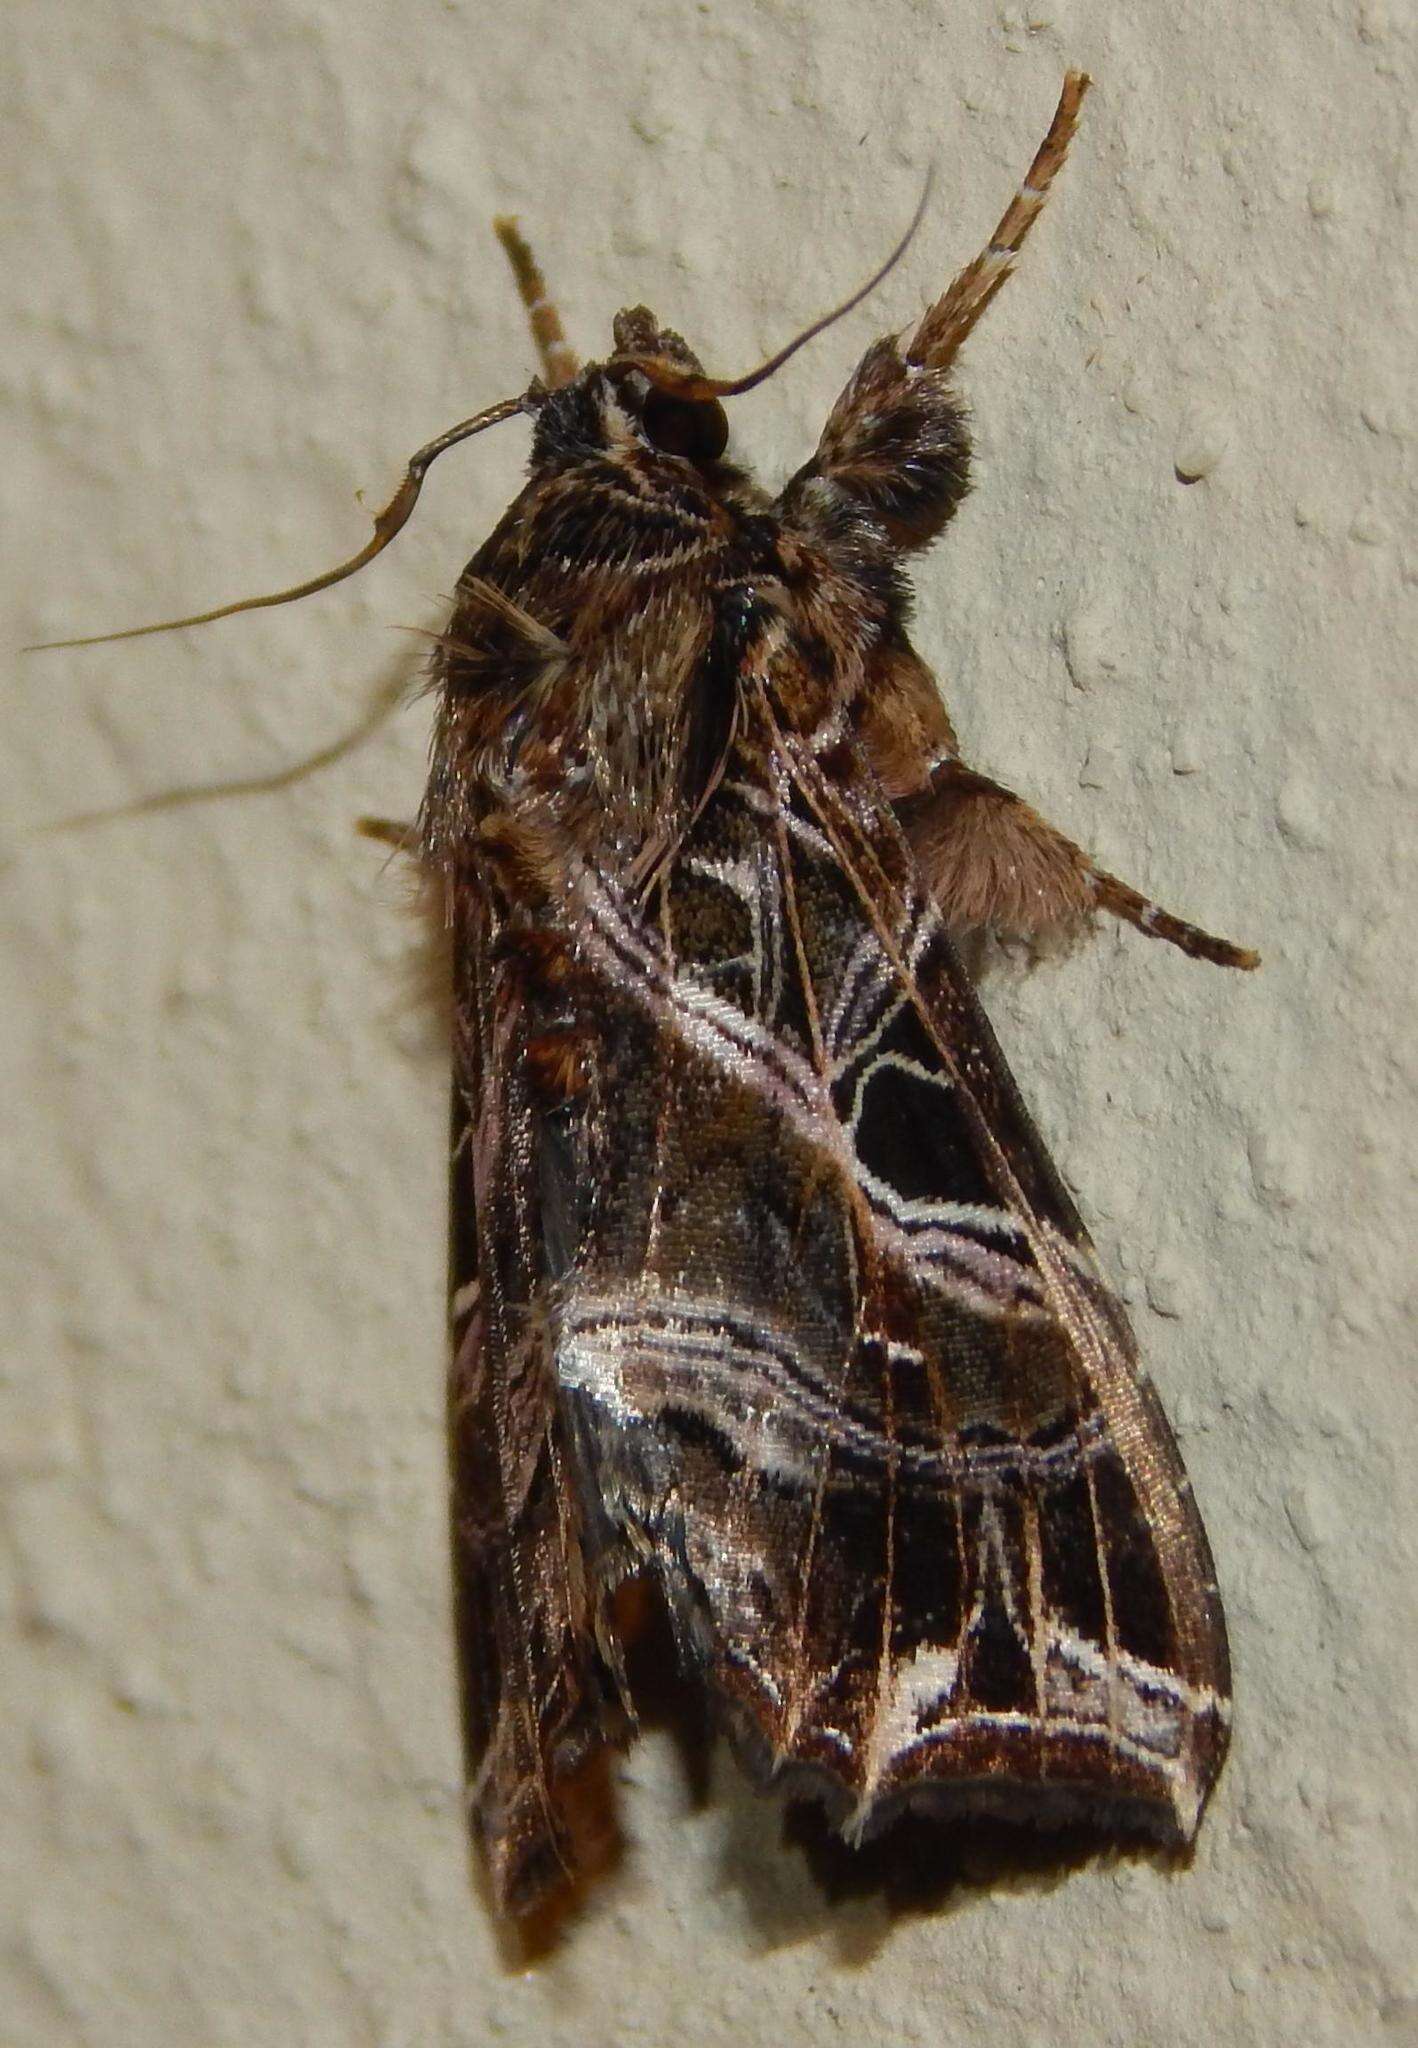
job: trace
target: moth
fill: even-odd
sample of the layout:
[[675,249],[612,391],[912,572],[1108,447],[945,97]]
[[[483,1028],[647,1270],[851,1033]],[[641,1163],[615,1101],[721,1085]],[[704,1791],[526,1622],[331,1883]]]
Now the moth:
[[719,379],[644,306],[619,313],[605,359],[579,365],[516,223],[499,223],[541,359],[536,380],[423,448],[362,553],[311,583],[174,624],[306,595],[363,566],[408,518],[428,463],[458,440],[517,415],[532,423],[528,481],[465,569],[434,663],[437,703],[431,774],[417,826],[373,828],[415,849],[442,903],[454,958],[450,1438],[453,1565],[471,1816],[499,1910],[521,1916],[560,1893],[587,1855],[577,1801],[636,1723],[625,1653],[638,1590],[662,1604],[684,1676],[707,1696],[754,1779],[817,1797],[851,1843],[912,1809],[1051,1827],[1075,1819],[1173,1845],[1190,1841],[1227,1750],[1230,1682],[1226,1631],[1209,1546],[1169,1427],[1079,1216],[1033,1127],[959,956],[982,930],[1035,939],[1111,914],[1203,961],[1250,969],[1257,956],[1177,918],[1099,867],[1015,794],[964,762],[933,675],[911,644],[906,562],[940,535],[967,494],[971,447],[953,376],[959,349],[1007,278],[1065,157],[1088,80],[1071,72],[1034,163],[991,238],[905,337],[874,342],[832,408],[814,454],[774,496],[729,455],[725,401],[778,368],[823,320],[746,378]]

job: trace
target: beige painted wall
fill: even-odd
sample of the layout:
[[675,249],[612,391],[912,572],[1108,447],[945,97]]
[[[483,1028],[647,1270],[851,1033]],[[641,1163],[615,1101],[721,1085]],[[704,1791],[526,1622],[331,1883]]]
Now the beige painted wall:
[[[501,1974],[464,1870],[445,1597],[440,1418],[444,1074],[435,1031],[411,997],[419,935],[353,817],[416,803],[428,706],[299,787],[46,835],[55,822],[158,790],[276,771],[347,730],[419,657],[393,624],[425,625],[515,484],[524,436],[510,427],[445,462],[396,552],[340,593],[199,633],[17,664],[4,696],[4,1344],[0,1356],[0,2038],[7,2046],[626,2043],[1364,2044],[1418,2039],[1414,1866],[1414,1358],[1405,1296],[1412,1252],[1413,360],[1411,33],[1384,0],[1304,10],[1147,0],[1122,8],[784,0],[494,7],[481,0],[52,0],[13,12],[4,143],[19,228],[5,259],[6,642],[140,620],[289,580],[355,546],[410,448],[525,380],[530,356],[487,221],[518,209],[591,349],[619,303],[647,299],[724,368],[741,368],[856,281],[891,243],[933,158],[937,198],[910,258],[873,302],[737,409],[740,446],[771,477],[793,465],[864,340],[911,315],[991,223],[1043,129],[1067,61],[1097,76],[1077,151],[1023,268],[968,354],[980,491],[920,577],[920,631],[973,753],[1143,886],[1266,953],[1264,974],[1242,983],[1110,931],[1073,959],[993,982],[998,1025],[1133,1307],[1212,1529],[1238,1650],[1238,1742],[1190,1872],[1098,1864],[1055,1884],[964,1885],[937,1915],[894,1922],[879,1897],[829,1907],[727,1764],[696,1811],[669,1748],[647,1741],[625,1767],[634,1855],[563,1952],[529,1977]],[[1198,446],[1215,466],[1190,488],[1173,471]]]

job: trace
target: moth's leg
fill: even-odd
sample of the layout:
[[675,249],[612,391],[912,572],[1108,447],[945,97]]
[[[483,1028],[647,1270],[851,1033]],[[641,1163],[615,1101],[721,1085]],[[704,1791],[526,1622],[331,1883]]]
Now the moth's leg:
[[419,829],[415,822],[394,820],[382,817],[363,816],[356,820],[355,829],[359,835],[389,846],[396,851],[418,859],[420,854]]
[[907,364],[938,372],[950,368],[957,351],[1013,270],[1014,260],[1043,207],[1049,188],[1063,163],[1076,128],[1081,103],[1090,82],[1085,73],[1068,72],[1050,127],[1026,174],[985,248],[959,272],[942,296],[924,315],[907,350]]
[[934,675],[901,631],[872,654],[864,686],[851,710],[857,740],[866,751],[879,786],[891,801],[920,794],[928,788],[930,775],[939,767],[958,758],[958,742]]
[[549,296],[541,271],[514,217],[500,217],[492,223],[509,261],[520,296],[529,318],[533,338],[541,359],[546,383],[554,390],[570,382],[578,373],[579,361],[567,342],[559,312]]
[[1006,935],[1035,939],[1077,932],[1097,910],[1106,911],[1194,957],[1245,970],[1259,965],[1257,954],[1175,916],[1107,872],[1014,793],[956,760],[938,764],[916,793],[898,798],[896,811],[921,865],[924,879],[951,926],[961,937],[987,928]]
[[903,354],[896,337],[884,337],[870,348],[832,410],[813,459],[788,483],[780,502],[784,515],[813,526],[840,524],[842,500],[873,516],[900,550],[922,548],[941,531],[968,490],[970,448],[964,413],[950,379],[958,349],[1005,281],[1067,151],[1088,79],[1073,71],[1067,76],[1051,126],[1024,180],[983,251],[966,266],[924,316]]
[[1105,871],[1089,863],[1097,907],[1133,925],[1149,936],[1164,939],[1191,957],[1238,969],[1251,970],[1260,965],[1260,955],[1254,950],[1216,936],[1180,918]]

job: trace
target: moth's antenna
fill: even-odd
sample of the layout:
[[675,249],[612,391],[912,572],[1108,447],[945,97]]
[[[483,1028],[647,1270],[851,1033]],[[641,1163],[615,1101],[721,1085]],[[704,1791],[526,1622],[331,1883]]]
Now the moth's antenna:
[[918,229],[926,211],[934,181],[934,167],[928,170],[920,198],[908,227],[886,260],[851,296],[805,328],[756,369],[736,379],[719,379],[680,370],[658,358],[635,358],[635,364],[653,385],[679,398],[695,403],[740,394],[768,379],[810,341],[853,310],[876,289],[905,254]]
[[248,598],[185,617],[113,632],[33,644],[22,652],[45,651],[103,644],[209,623],[241,612],[286,604],[323,590],[357,572],[382,552],[406,523],[419,496],[428,467],[443,452],[491,426],[535,408],[541,397],[540,388],[534,385],[520,397],[499,402],[444,432],[416,453],[408,463],[404,479],[388,505],[375,517],[373,538],[353,557],[323,574],[279,592]]

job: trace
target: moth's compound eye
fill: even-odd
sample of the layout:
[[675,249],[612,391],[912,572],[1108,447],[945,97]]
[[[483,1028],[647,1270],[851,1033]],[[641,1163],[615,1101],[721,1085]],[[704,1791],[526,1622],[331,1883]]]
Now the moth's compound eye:
[[727,444],[728,426],[724,408],[716,401],[686,401],[652,387],[643,403],[642,418],[646,433],[655,446],[665,452],[701,461],[714,460],[721,456]]

